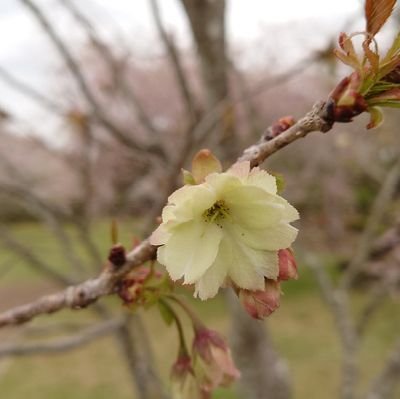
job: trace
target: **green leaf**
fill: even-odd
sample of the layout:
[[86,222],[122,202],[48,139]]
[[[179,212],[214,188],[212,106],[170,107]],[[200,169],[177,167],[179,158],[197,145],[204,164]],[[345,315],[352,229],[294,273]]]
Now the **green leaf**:
[[400,51],[400,34],[399,32],[393,42],[392,46],[391,47],[388,51],[386,55],[383,60],[383,63],[387,63],[388,62],[394,58],[399,55]]
[[378,101],[373,103],[372,105],[375,107],[379,106],[380,107],[398,108],[400,108],[400,101],[398,100],[388,100],[386,101]]
[[164,321],[168,326],[171,325],[174,320],[174,316],[172,312],[169,307],[164,304],[164,302],[160,301],[159,300],[157,304],[160,312],[161,316]]
[[191,172],[188,171],[184,169],[182,169],[183,180],[183,184],[186,185],[195,185],[196,183],[194,178]]
[[380,108],[375,107],[371,107],[366,111],[370,113],[370,121],[367,126],[367,130],[368,129],[376,128],[382,124],[384,117],[382,112]]
[[271,175],[275,177],[276,181],[277,189],[277,193],[280,194],[284,191],[286,184],[283,175],[279,173],[273,172],[269,172]]
[[400,88],[395,88],[386,91],[378,95],[370,97],[367,101],[370,106],[378,106],[376,105],[382,106],[399,107],[400,105]]
[[367,99],[372,98],[390,90],[398,88],[400,88],[400,84],[398,83],[386,82],[382,81],[377,83],[368,91],[368,94],[364,97]]

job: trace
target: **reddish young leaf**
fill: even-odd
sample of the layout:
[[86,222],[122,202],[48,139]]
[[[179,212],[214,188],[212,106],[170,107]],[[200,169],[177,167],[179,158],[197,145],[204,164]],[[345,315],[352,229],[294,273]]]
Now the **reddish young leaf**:
[[377,34],[385,23],[392,13],[397,0],[366,0],[365,5],[365,15],[367,24],[366,31],[370,34],[371,38]]
[[342,32],[339,37],[339,45],[343,51],[338,49],[334,49],[334,53],[337,57],[340,60],[347,65],[348,65],[357,71],[360,71],[362,67],[361,62],[358,57],[351,39],[348,35]]

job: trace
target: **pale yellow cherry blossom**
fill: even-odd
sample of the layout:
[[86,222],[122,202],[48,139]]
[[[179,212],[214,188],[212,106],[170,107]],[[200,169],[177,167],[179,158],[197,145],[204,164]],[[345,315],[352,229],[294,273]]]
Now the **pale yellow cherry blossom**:
[[278,260],[278,250],[290,247],[297,235],[297,230],[289,224],[299,218],[297,210],[277,193],[276,178],[264,171],[254,167],[251,171],[249,162],[240,162],[232,166],[228,171],[221,173],[210,173],[198,185],[185,185],[170,196],[167,204],[162,213],[162,223],[151,236],[150,243],[159,246],[157,257],[159,262],[165,266],[172,280],[183,279],[183,284],[195,284],[195,295],[205,299],[215,296],[221,286],[227,281],[231,281],[238,287],[250,290],[264,290],[264,278],[277,279],[279,273]]

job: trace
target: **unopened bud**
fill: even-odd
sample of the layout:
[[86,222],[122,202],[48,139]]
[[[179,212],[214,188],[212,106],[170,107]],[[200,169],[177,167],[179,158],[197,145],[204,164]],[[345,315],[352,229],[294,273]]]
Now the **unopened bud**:
[[210,174],[215,172],[219,173],[222,171],[222,167],[220,161],[215,157],[211,151],[207,149],[203,149],[198,152],[194,157],[192,163],[192,176],[194,180],[197,184],[204,182],[204,179]]
[[176,361],[172,367],[171,372],[171,395],[172,399],[208,399],[209,396],[204,395],[193,372],[191,358],[186,354],[181,354]]
[[281,291],[279,282],[275,281],[276,280],[265,279],[265,286],[264,290],[251,291],[244,289],[239,289],[238,292],[239,299],[246,312],[252,317],[256,319],[261,320],[273,313],[280,305],[280,297]]
[[240,377],[240,373],[233,361],[230,350],[226,342],[221,335],[216,332],[202,327],[196,330],[193,345],[193,351],[195,358],[194,366],[196,375],[203,392],[210,392],[217,387],[222,386],[227,386]]
[[278,250],[279,266],[279,270],[278,281],[284,281],[292,279],[297,279],[298,277],[297,266],[293,251],[289,248],[285,249]]
[[125,248],[120,244],[115,244],[111,249],[109,253],[108,259],[112,265],[116,267],[117,268],[119,268],[125,264],[126,260],[126,255]]
[[288,129],[295,124],[295,119],[291,116],[285,116],[276,121],[264,132],[263,136],[263,140],[267,141],[272,139]]

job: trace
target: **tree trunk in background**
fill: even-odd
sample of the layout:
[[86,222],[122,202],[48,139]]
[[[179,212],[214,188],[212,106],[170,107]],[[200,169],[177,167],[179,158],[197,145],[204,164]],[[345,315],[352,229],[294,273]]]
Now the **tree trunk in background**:
[[221,122],[218,126],[219,130],[219,145],[221,148],[221,156],[227,160],[233,160],[237,157],[238,151],[237,137],[235,130],[235,117],[234,108],[230,100],[228,78],[228,64],[226,48],[225,26],[225,8],[226,4],[225,0],[180,0],[187,16],[197,50],[198,60],[204,87],[205,87],[207,99],[207,111],[215,111],[215,106],[220,105],[222,114]]
[[242,377],[239,382],[243,397],[247,399],[289,399],[291,396],[291,389],[288,369],[284,360],[280,358],[273,348],[271,339],[267,329],[265,323],[256,321],[245,313],[235,295],[231,292],[227,292],[226,298],[231,310],[232,320],[231,344],[236,364],[242,373]]
[[136,390],[138,399],[168,399],[169,397],[166,393],[158,376],[154,369],[152,355],[146,335],[143,332],[143,327],[141,319],[137,315],[133,315],[124,325],[123,324],[115,334],[116,338],[126,362],[129,374],[132,378],[132,382]]

